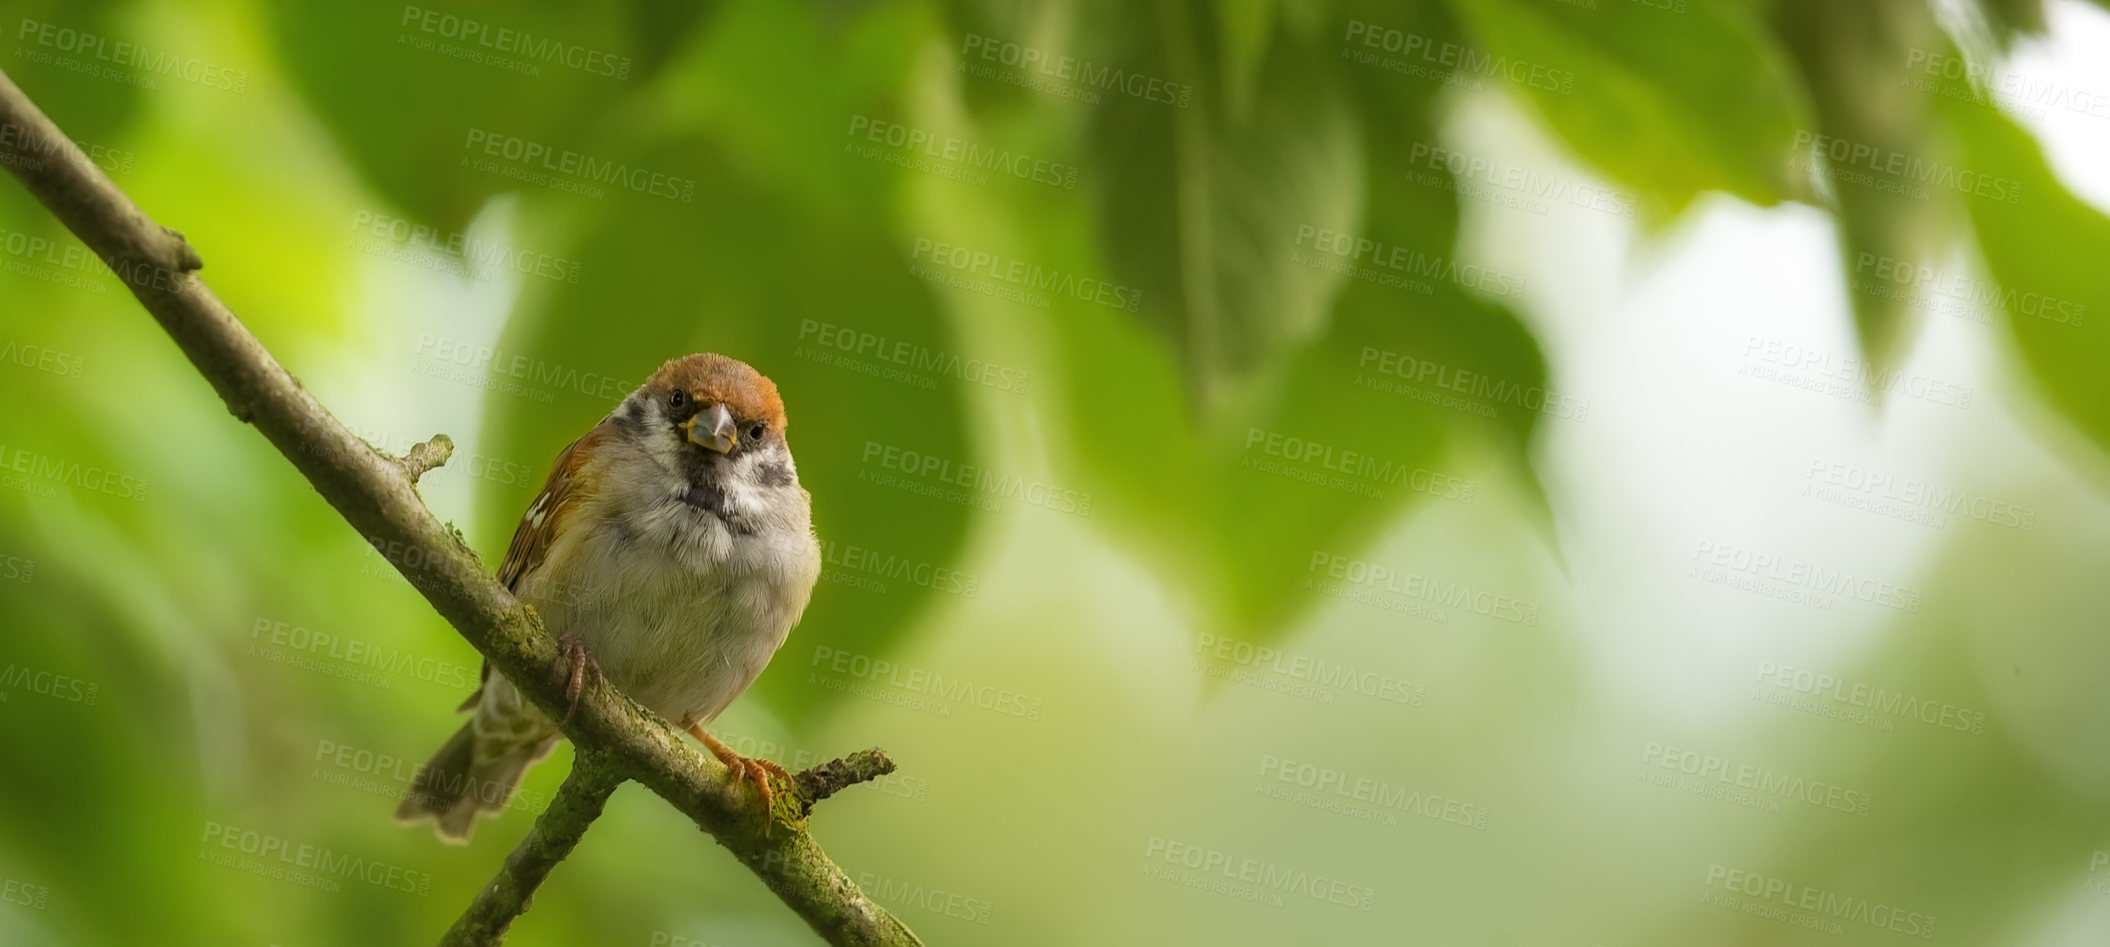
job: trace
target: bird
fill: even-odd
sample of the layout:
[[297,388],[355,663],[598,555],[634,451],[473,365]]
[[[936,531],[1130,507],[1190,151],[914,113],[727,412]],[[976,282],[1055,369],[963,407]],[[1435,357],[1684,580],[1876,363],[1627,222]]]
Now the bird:
[[[811,495],[802,487],[786,436],[787,417],[773,381],[743,361],[710,352],[670,360],[555,459],[546,484],[522,516],[498,572],[498,580],[536,611],[571,665],[567,691],[573,710],[586,683],[611,686],[691,733],[736,774],[754,781],[767,813],[772,795],[766,773],[790,780],[776,763],[741,757],[702,728],[753,684],[802,616],[821,569],[821,550],[811,522]],[[561,737],[558,726],[485,661],[479,688],[458,708],[474,714],[415,775],[394,817],[407,826],[431,821],[441,842],[467,844],[478,818],[502,813],[528,767],[547,756]]]

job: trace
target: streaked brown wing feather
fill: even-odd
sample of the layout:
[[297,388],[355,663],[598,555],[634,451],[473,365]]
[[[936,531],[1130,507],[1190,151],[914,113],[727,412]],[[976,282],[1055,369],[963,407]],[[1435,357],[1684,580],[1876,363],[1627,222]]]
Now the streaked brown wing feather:
[[603,423],[571,443],[557,457],[543,489],[524,514],[496,576],[510,590],[517,590],[519,580],[543,561],[557,532],[556,526],[577,502],[590,493],[590,476],[583,470],[596,452],[581,447],[595,446],[610,433],[610,428]]
[[[576,506],[577,502],[591,494],[593,477],[587,466],[596,453],[590,448],[612,434],[612,429],[604,422],[567,446],[556,458],[544,487],[524,514],[496,576],[508,589],[516,591],[522,578],[541,564],[550,549],[559,524]],[[483,664],[479,686],[457,710],[469,710],[476,706],[493,671],[487,658]]]

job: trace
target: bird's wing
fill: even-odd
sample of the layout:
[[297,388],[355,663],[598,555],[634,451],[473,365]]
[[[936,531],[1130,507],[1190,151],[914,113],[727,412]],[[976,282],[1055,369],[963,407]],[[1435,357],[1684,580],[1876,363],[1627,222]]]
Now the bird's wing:
[[520,579],[540,565],[550,549],[560,521],[567,516],[579,501],[591,495],[593,475],[586,470],[587,462],[597,454],[595,448],[612,433],[612,429],[604,423],[571,443],[557,457],[543,489],[524,514],[496,576],[510,590],[516,590]]
[[[566,447],[555,460],[545,485],[521,519],[496,576],[510,590],[516,590],[521,579],[541,565],[551,547],[559,522],[569,515],[579,501],[591,495],[593,476],[586,466],[597,452],[591,449],[613,433],[605,421]],[[467,710],[476,706],[493,671],[487,658],[483,663],[479,687],[457,710]]]

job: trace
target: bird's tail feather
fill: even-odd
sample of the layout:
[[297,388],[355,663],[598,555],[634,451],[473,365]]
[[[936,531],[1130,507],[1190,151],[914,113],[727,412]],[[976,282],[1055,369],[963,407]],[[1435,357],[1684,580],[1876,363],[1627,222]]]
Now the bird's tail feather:
[[395,814],[396,822],[408,825],[430,820],[435,823],[435,833],[442,842],[467,844],[478,816],[503,812],[528,766],[548,755],[557,740],[554,736],[519,742],[505,742],[478,736],[473,719],[456,732],[418,773]]

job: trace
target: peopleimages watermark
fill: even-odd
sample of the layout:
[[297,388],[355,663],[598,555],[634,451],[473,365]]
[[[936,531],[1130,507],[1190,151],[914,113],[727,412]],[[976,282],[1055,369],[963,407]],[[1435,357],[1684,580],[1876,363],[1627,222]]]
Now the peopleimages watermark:
[[[1934,916],[1768,875],[1727,867],[1718,863],[1710,865],[1705,876],[1709,891],[1702,902],[1834,934],[1846,933],[1842,921],[1923,938],[1933,938],[1937,922]],[[1722,891],[1745,895],[1755,900],[1746,902],[1714,892],[1718,884]]]
[[1409,182],[1449,191],[1468,197],[1542,216],[1556,205],[1572,206],[1630,219],[1636,218],[1638,203],[1634,197],[1604,186],[1575,181],[1560,175],[1547,174],[1503,161],[1439,146],[1418,142],[1409,147]]
[[648,943],[648,947],[722,947],[715,942],[697,938],[693,938],[661,930],[654,930]]
[[374,255],[479,280],[488,280],[495,271],[509,271],[550,281],[577,284],[583,267],[576,260],[512,246],[503,242],[474,238],[463,232],[441,232],[435,227],[368,210],[354,211],[350,229],[353,235],[347,247]]
[[[1476,79],[1496,79],[1535,89],[1562,94],[1573,94],[1576,73],[1480,50],[1467,46],[1352,18],[1347,21],[1341,58],[1437,81],[1478,86]],[[1406,57],[1397,60],[1375,54],[1371,49]]]
[[1735,374],[1869,405],[1879,404],[1877,393],[1902,395],[1943,407],[1967,411],[1976,395],[1974,387],[1896,368],[1880,368],[1867,359],[1837,358],[1816,347],[1753,335],[1747,339]]
[[[334,740],[320,739],[312,759],[311,778],[316,781],[398,800],[410,795],[417,779],[426,773],[423,762]],[[546,793],[518,787],[511,781],[475,780],[468,772],[435,773],[426,788],[430,795],[439,799],[473,798],[496,806],[503,800],[507,809],[537,814],[547,809],[551,797]]]
[[1322,550],[1313,550],[1308,566],[1308,572],[1411,600],[1427,602],[1521,625],[1535,626],[1541,610],[1540,603],[1482,589],[1477,590],[1464,583],[1455,583]]
[[33,581],[37,562],[32,560],[0,553],[0,580],[21,582],[26,584]]
[[[1900,85],[1921,93],[1989,108],[2010,115],[2042,120],[2047,114],[2045,108],[1997,92],[1983,81],[1990,74],[1982,68],[1968,65],[1965,58],[1915,47],[1907,53],[1907,64],[1899,80]],[[1972,81],[1958,81],[1966,76],[1972,77]]]
[[[1426,702],[1426,686],[1368,669],[1208,633],[1198,634],[1194,652],[1208,663],[1200,665],[1212,677],[1228,676],[1234,681],[1267,690],[1333,703],[1333,690],[1355,693],[1392,703],[1418,707]],[[1261,674],[1274,675],[1264,679]]]
[[1972,62],[1961,56],[1915,46],[1907,51],[1904,84],[1919,91],[1988,106],[2032,118],[2043,118],[2052,110],[2110,120],[2110,92],[2078,86],[2053,76],[2037,76]]
[[[711,733],[741,756],[763,758],[777,762],[794,773],[803,771],[828,762],[835,758],[805,748],[792,746],[728,730],[714,724]],[[897,771],[879,776],[868,783],[881,794],[918,803],[927,802],[930,786],[929,778]]]
[[0,151],[11,152],[0,156],[0,164],[30,170],[42,169],[42,162],[55,158],[98,169],[110,174],[129,174],[137,161],[133,152],[108,147],[76,139],[70,141],[78,151],[67,149],[68,139],[12,122],[0,123]]
[[1834,675],[1762,660],[1753,679],[1761,687],[1753,693],[1753,699],[1819,715],[1832,717],[1887,732],[1895,730],[1894,717],[1969,734],[1983,734],[1987,721],[1986,713],[1861,682],[1848,681]]
[[[971,277],[984,277],[1004,282],[1026,293],[1067,297],[1127,312],[1138,311],[1143,291],[1104,280],[1047,268],[1013,257],[939,241],[926,237],[917,237],[912,244],[911,272],[927,280],[933,278],[922,271],[932,267],[941,266]],[[1048,308],[1045,297],[1021,299],[1039,308]]]
[[158,88],[160,78],[174,78],[203,87],[237,93],[246,92],[250,75],[246,71],[163,50],[25,17],[18,28],[18,40],[27,39],[39,49],[18,45],[16,57],[150,90]]
[[1944,274],[1925,265],[1864,251],[1857,254],[1851,288],[1866,295],[1895,299],[1987,325],[1996,321],[1984,312],[1993,308],[2008,314],[2028,316],[2062,325],[2082,325],[2086,305],[2039,292],[2004,287],[1992,279],[1975,279],[1965,273]]
[[940,376],[1001,391],[1023,394],[1030,372],[975,358],[967,358],[903,339],[894,338],[840,324],[813,319],[802,319],[798,337],[801,344],[794,354],[807,359],[923,389],[934,389]]
[[29,883],[8,877],[0,887],[0,904],[11,904],[41,910],[47,907],[50,893],[49,887]]
[[911,905],[938,915],[984,925],[989,924],[992,908],[989,901],[940,888],[902,880],[867,871],[860,871],[856,879],[858,887],[874,900],[892,906]]
[[[94,465],[90,465],[0,443],[0,482],[35,495],[54,497],[58,494],[48,485],[56,484],[144,503],[150,483],[144,478]],[[21,477],[5,477],[10,473]]]
[[[420,482],[445,479],[457,475],[464,475],[507,487],[530,489],[542,487],[548,471],[546,466],[496,458],[479,451],[465,451],[458,449],[450,457],[447,464],[426,472]],[[400,434],[393,434],[347,422],[346,428],[378,449],[395,456],[404,456],[426,438]],[[303,452],[318,451],[322,449],[303,445]]]
[[1960,515],[1982,523],[2033,532],[2037,509],[1960,489],[1940,487],[1914,478],[1907,478],[1853,464],[1814,458],[1805,474],[1804,495],[1822,501],[1938,528],[1945,526],[1949,517]]
[[958,502],[995,513],[1005,500],[1081,517],[1090,516],[1093,495],[1040,481],[998,473],[985,466],[958,462],[932,453],[867,440],[864,447],[858,479],[952,502]]
[[204,823],[199,860],[322,890],[339,891],[343,880],[351,880],[419,896],[428,895],[434,878],[431,874],[361,857],[272,834],[210,820]]
[[1795,557],[1785,557],[1732,544],[1700,540],[1691,558],[1694,563],[1686,577],[1829,610],[1833,596],[1847,596],[1863,602],[1916,613],[1922,604],[1922,590],[1855,574],[1847,570],[1826,568]]
[[1044,707],[1044,699],[996,685],[917,666],[903,664],[864,654],[826,646],[816,646],[809,668],[809,683],[827,683],[818,678],[819,673],[845,676],[851,680],[886,686],[902,692],[962,706],[974,707],[994,713],[1031,721],[1040,720]]
[[1385,487],[1404,486],[1415,492],[1461,503],[1471,503],[1477,491],[1477,481],[1389,460],[1364,452],[1341,449],[1326,443],[1255,427],[1249,428],[1240,467],[1377,499],[1385,497]]
[[1316,764],[1291,760],[1263,753],[1260,760],[1255,794],[1365,821],[1388,825],[1398,825],[1397,812],[1477,830],[1487,829],[1489,808],[1442,795],[1395,785],[1382,780],[1356,776]]
[[9,272],[102,295],[108,293],[107,284],[95,278],[103,269],[99,259],[84,247],[77,244],[0,228],[0,251],[15,259],[0,259],[0,272]]
[[[1186,108],[1191,102],[1193,86],[1131,71],[1116,66],[1070,56],[1052,54],[1045,50],[976,33],[966,33],[961,47],[959,71],[1094,105],[1101,101],[1101,93],[1123,94],[1143,100]],[[990,63],[1013,68],[1000,69]]]
[[[527,61],[564,67],[588,74],[623,80],[629,78],[632,66],[631,58],[507,27],[499,27],[474,19],[406,4],[398,25],[443,39],[472,45],[478,49],[464,47],[442,48],[447,44],[433,44],[435,51],[469,61],[486,62],[492,54],[503,54]],[[488,63],[515,71],[528,72],[501,60]],[[399,37],[399,43],[411,44],[408,38]]]
[[[1925,201],[1929,194],[1921,184],[1999,202],[2018,204],[2023,188],[2022,183],[1879,146],[1801,129],[1794,134],[1793,147],[1797,150],[1796,163],[1844,181]],[[1827,164],[1821,168],[1807,160],[1814,155],[1823,157]]]
[[[2097,850],[2092,853],[2087,872],[2092,876],[2101,868],[2110,867],[2110,852]],[[2084,889],[2102,895],[2110,895],[2110,882],[2099,878],[2091,877],[2084,882]]]
[[[1537,385],[1526,386],[1513,381],[1427,359],[1362,345],[1356,368],[1373,372],[1379,377],[1368,379],[1359,371],[1356,383],[1369,389],[1400,394],[1429,387],[1470,397],[1470,402],[1434,392],[1441,405],[1488,417],[1494,417],[1493,404],[1503,404],[1579,423],[1587,420],[1590,403],[1567,397]],[[1414,389],[1392,383],[1384,375],[1413,383]]]
[[11,692],[19,692],[91,707],[97,702],[102,688],[100,684],[55,671],[11,663],[0,671],[0,700],[5,700]]
[[591,155],[485,129],[469,128],[463,146],[462,165],[504,177],[596,199],[603,195],[598,185],[617,187],[650,196],[692,204],[697,184],[694,180]]
[[388,688],[389,680],[376,675],[406,677],[454,690],[467,691],[481,683],[477,669],[454,661],[420,656],[403,650],[259,616],[253,623],[248,653],[266,660]]
[[1650,741],[1645,743],[1638,780],[1765,811],[1781,812],[1778,801],[1798,801],[1820,808],[1861,816],[1868,815],[1873,799],[1868,793],[1772,770],[1750,763],[1735,763],[1721,757]]
[[[413,352],[436,364],[451,365],[493,378],[509,379],[542,386],[553,386],[608,403],[618,402],[638,386],[636,381],[590,371],[582,372],[575,368],[491,346],[422,332]],[[550,401],[545,397],[534,400]]]
[[881,594],[889,592],[888,581],[902,581],[914,586],[971,599],[979,593],[982,579],[979,575],[859,545],[825,539],[821,541],[824,567],[821,578],[835,583]]
[[85,361],[81,355],[68,353],[31,343],[20,343],[12,339],[0,340],[0,363],[11,363],[24,368],[62,377],[77,378],[82,377]]
[[992,174],[1072,190],[1078,185],[1079,170],[1076,166],[983,145],[950,135],[937,133],[908,125],[856,114],[850,120],[845,151],[850,154],[982,186]]
[[[1520,298],[1529,285],[1526,278],[1356,235],[1303,223],[1296,229],[1291,259],[1301,265],[1429,295],[1433,292],[1430,280],[1443,281],[1496,296]],[[1306,247],[1329,256],[1311,256]]]
[[1240,900],[1282,909],[1288,902],[1285,896],[1366,912],[1373,909],[1377,899],[1374,888],[1321,873],[1314,873],[1189,842],[1153,835],[1147,838],[1142,872],[1144,876]]

